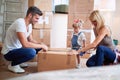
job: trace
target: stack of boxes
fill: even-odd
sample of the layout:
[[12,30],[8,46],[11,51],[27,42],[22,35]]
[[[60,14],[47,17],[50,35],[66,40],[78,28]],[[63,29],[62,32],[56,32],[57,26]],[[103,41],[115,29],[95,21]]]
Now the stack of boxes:
[[37,24],[33,26],[33,38],[39,42],[43,42],[44,43],[49,47],[50,47],[50,36],[52,24],[53,13],[52,12],[52,0],[47,1],[49,0],[29,0],[29,6],[35,6],[39,8],[43,13],[43,14],[40,18]]
[[[70,47],[71,45],[71,39],[70,41],[72,33],[73,30],[72,25],[75,19],[82,19],[84,21],[83,28],[83,32],[85,33],[86,37],[86,44],[89,44],[91,40],[91,31],[92,29],[91,24],[88,18],[91,12],[92,10],[93,12],[94,4],[94,0],[71,0],[69,1],[69,5],[68,20],[68,24],[67,39],[67,47]],[[85,54],[85,58],[88,58],[89,56],[90,55],[86,56]]]
[[75,19],[82,19],[84,21],[83,28],[84,31],[87,39],[87,44],[91,43],[90,42],[91,34],[91,30],[90,32],[91,28],[91,24],[88,18],[90,14],[91,11],[93,11],[94,4],[94,0],[70,0],[69,3],[69,10],[68,14],[69,12],[68,17],[68,34],[67,38],[68,40],[67,47],[70,47],[71,41],[70,40],[72,33],[72,28],[73,30],[72,25]]
[[49,12],[47,11],[43,11],[43,16],[40,17],[39,22],[35,25],[33,27],[33,38],[39,42],[43,42],[44,43],[49,47],[50,47],[50,38],[52,23],[53,14],[50,10]]

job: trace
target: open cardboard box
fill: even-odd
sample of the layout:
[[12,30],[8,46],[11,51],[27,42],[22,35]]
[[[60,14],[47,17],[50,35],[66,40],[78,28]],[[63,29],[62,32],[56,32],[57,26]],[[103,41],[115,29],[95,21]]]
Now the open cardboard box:
[[38,57],[37,61],[38,59],[38,71],[47,71],[56,70],[69,69],[77,67],[76,66],[76,54],[70,55],[68,55],[68,51],[61,50],[57,49],[56,50],[48,49],[51,51],[43,52],[39,52],[37,57]]
[[49,48],[48,51],[67,51],[68,52],[72,50],[69,48]]

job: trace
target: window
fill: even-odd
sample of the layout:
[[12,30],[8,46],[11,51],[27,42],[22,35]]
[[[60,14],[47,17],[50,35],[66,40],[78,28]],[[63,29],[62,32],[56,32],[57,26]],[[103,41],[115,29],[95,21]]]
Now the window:
[[57,5],[63,4],[67,4],[68,5],[69,4],[69,0],[54,0],[54,6]]
[[116,8],[115,3],[116,5],[115,1],[117,0],[93,0],[95,1],[94,4],[94,10],[99,9],[97,10],[104,11],[115,11],[115,6]]
[[68,13],[68,8],[69,0],[53,0],[53,12],[56,13]]

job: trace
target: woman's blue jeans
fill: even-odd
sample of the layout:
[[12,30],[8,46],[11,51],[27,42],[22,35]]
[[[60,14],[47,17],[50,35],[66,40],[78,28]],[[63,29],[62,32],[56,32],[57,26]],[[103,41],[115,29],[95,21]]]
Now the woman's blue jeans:
[[103,46],[102,47],[101,45],[97,47],[96,54],[89,58],[87,61],[86,65],[89,67],[97,66],[108,65],[111,63],[113,63],[116,57],[116,55],[110,48]]
[[18,48],[20,49],[15,49],[10,51],[6,54],[4,56],[6,60],[11,61],[11,64],[12,66],[17,65],[21,63],[25,62],[34,58],[38,52],[39,50],[40,52],[41,48],[37,49],[31,48]]

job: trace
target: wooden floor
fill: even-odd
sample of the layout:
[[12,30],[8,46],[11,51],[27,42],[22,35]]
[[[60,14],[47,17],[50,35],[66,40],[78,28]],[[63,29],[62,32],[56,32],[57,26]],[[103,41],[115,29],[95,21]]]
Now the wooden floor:
[[79,69],[72,69],[58,70],[54,71],[42,72],[37,72],[37,62],[27,62],[28,66],[29,65],[27,68],[23,68],[27,71],[25,73],[21,74],[11,73],[13,72],[8,71],[7,67],[7,63],[5,64],[6,63],[2,63],[5,61],[0,61],[0,80],[120,80],[119,76],[120,74],[120,65],[112,65],[108,66],[98,67],[87,68],[85,65],[87,59],[82,58],[81,61],[81,68]]
[[[7,67],[8,63],[8,62],[5,61],[1,55],[0,56],[0,80],[120,80],[119,76],[120,74],[120,65],[111,66],[103,67],[95,68],[97,67],[91,68],[87,68],[85,64],[86,64],[87,59],[83,58],[81,58],[81,68],[79,69],[74,69],[62,71],[59,71],[59,70],[55,72],[54,71],[46,72],[39,72],[38,74],[37,67],[37,62],[27,62],[28,66],[27,68],[24,68],[26,72],[21,74],[18,74],[8,71]],[[57,76],[54,76],[54,78],[55,79],[51,79],[52,78],[53,78],[52,74]],[[46,77],[47,75],[50,79],[49,79],[47,78]],[[42,76],[44,77],[39,77]],[[32,77],[34,78],[31,78]]]
[[[18,77],[28,75],[29,74],[38,73],[37,70],[37,62],[27,62],[28,66],[27,68],[24,68],[26,72],[21,74],[18,74],[8,71],[7,66],[9,63],[5,61],[5,60],[1,58],[0,61],[0,80],[4,80]],[[86,60],[86,59],[81,59],[81,68],[87,67],[85,66]]]
[[[9,64],[3,57],[0,52],[0,79],[1,80],[5,80],[18,77],[23,76],[30,75],[28,74],[38,73],[37,68],[37,62],[30,62],[32,61],[27,62],[28,66],[27,68],[24,68],[26,72],[21,74],[18,74],[11,72],[7,69],[7,65]],[[81,60],[81,68],[85,68],[87,66],[85,64],[87,59],[83,58]],[[0,44],[0,50],[1,52],[1,42]],[[41,72],[40,71],[40,73],[41,73]],[[27,78],[27,80],[28,80],[28,79]],[[32,80],[32,79],[31,78],[31,80]],[[34,79],[33,78],[33,80],[34,80]]]
[[3,64],[5,65],[0,65],[0,80],[5,80],[11,78],[22,76],[27,75],[32,73],[36,73],[37,71],[37,63],[35,62],[29,62],[28,65],[29,63],[29,67],[25,68],[23,68],[27,71],[25,73],[19,74],[18,74],[11,72],[7,69],[7,65]]
[[98,67],[84,68],[76,69],[62,70],[56,71],[44,72],[31,74],[24,76],[15,78],[7,79],[10,80],[120,80],[120,65],[111,65],[107,66]]

